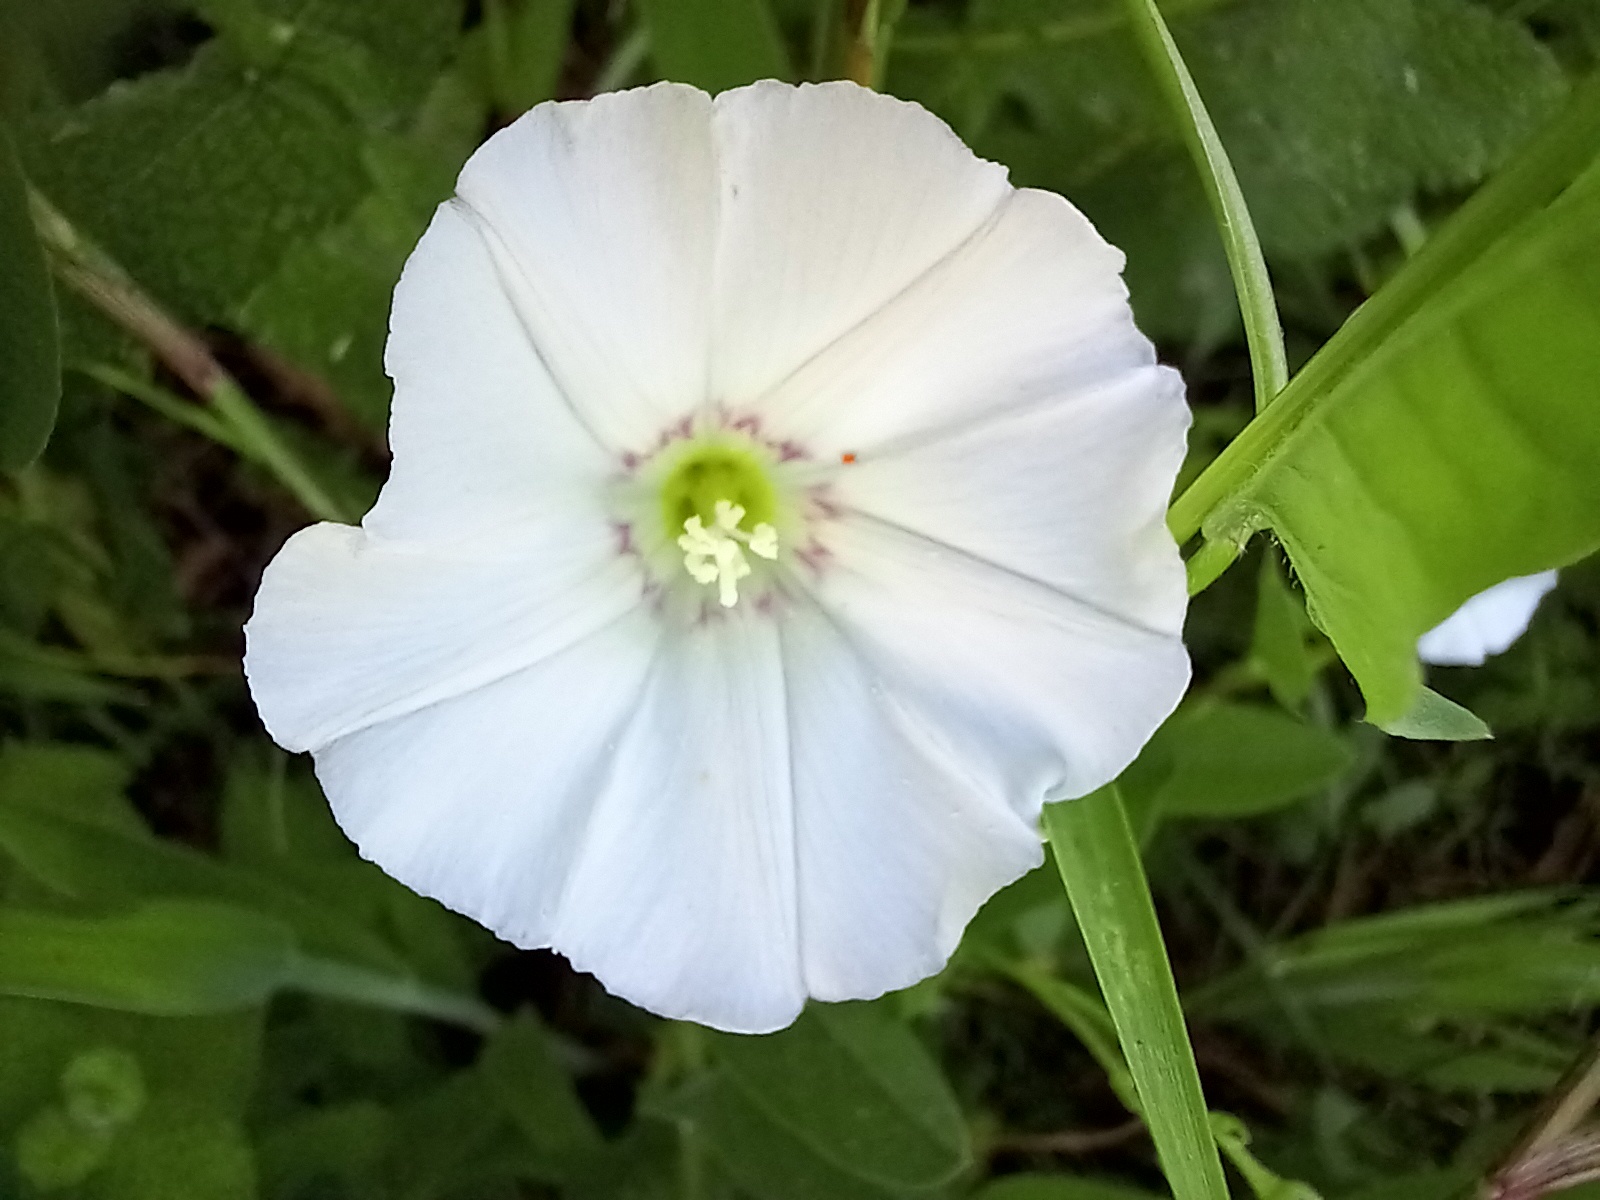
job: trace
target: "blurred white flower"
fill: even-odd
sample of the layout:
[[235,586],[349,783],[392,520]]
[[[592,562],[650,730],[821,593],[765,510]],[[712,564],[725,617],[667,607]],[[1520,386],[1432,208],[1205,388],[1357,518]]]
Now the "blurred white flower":
[[1502,653],[1525,632],[1542,598],[1556,586],[1558,572],[1553,569],[1538,574],[1511,578],[1472,597],[1444,621],[1418,639],[1418,655],[1423,662],[1435,665],[1481,665],[1488,656]]
[[536,108],[477,151],[409,261],[395,297],[386,365],[395,382],[392,476],[360,528],[321,524],[295,535],[267,570],[247,632],[246,672],[265,724],[285,748],[311,751],[337,819],[365,855],[402,881],[525,947],[554,946],[621,996],[660,1013],[744,1032],[785,1026],[806,1000],[872,997],[938,971],[984,898],[1042,860],[1037,821],[1044,798],[1082,795],[1119,774],[1186,689],[1184,569],[1162,519],[1189,424],[1180,381],[1133,326],[1117,252],[1060,196],[1012,187],[923,108],[851,86],[763,83],[717,96],[672,84]]

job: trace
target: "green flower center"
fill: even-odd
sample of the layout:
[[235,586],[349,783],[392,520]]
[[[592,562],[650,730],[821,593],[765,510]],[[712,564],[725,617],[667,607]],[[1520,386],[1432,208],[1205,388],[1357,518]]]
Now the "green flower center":
[[663,463],[664,475],[659,492],[662,529],[670,541],[685,532],[686,523],[696,516],[705,527],[715,526],[717,502],[723,501],[745,511],[738,527],[748,532],[764,523],[773,524],[778,504],[777,493],[769,477],[767,461],[754,445],[729,436],[687,439],[677,453]]

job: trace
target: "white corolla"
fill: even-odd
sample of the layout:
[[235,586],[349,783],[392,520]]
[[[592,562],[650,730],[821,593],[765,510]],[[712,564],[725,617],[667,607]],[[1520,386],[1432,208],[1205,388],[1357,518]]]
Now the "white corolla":
[[1184,569],[1162,519],[1189,425],[1181,382],[1133,325],[1117,252],[1060,196],[1015,187],[923,108],[846,84],[759,84],[717,96],[671,84],[535,108],[476,152],[410,259],[395,295],[386,365],[394,381],[392,477],[359,528],[323,523],[294,535],[266,572],[247,631],[246,674],[267,730],[287,749],[309,751],[338,821],[364,854],[400,880],[525,947],[554,946],[616,993],[656,1012],[742,1032],[783,1027],[806,1001],[877,996],[940,970],[979,904],[1042,859],[1037,822],[1044,799],[1079,796],[1116,776],[1180,699],[1187,683]]
[[1552,570],[1508,579],[1472,597],[1443,622],[1422,636],[1418,644],[1418,654],[1423,662],[1435,665],[1481,665],[1487,657],[1504,652],[1526,631],[1541,600],[1556,585],[1558,572]]

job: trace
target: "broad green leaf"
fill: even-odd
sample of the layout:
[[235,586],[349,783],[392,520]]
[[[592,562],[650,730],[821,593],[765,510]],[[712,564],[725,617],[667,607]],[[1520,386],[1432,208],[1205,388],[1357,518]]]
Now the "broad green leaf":
[[714,1043],[727,1077],[765,1115],[842,1170],[889,1188],[929,1188],[949,1179],[967,1165],[970,1155],[964,1118],[938,1066],[909,1029],[880,1005],[844,1004],[811,1007],[789,1030],[757,1037],[719,1036]]
[[24,802],[135,836],[148,835],[147,825],[123,794],[132,773],[129,763],[114,753],[97,747],[60,742],[11,741],[0,745],[0,804]]
[[156,898],[185,898],[222,901],[254,909],[289,923],[308,952],[403,973],[405,966],[382,940],[337,912],[271,879],[170,842],[132,836],[23,803],[0,804],[0,848],[37,879],[60,892],[91,903],[116,905]]
[[46,262],[33,226],[25,182],[10,136],[0,125],[0,263],[0,374],[0,470],[14,470],[27,465],[42,452],[54,425],[61,392],[59,336],[53,294]]
[[1227,6],[1175,29],[1230,154],[1269,254],[1316,255],[1374,232],[1395,208],[1418,195],[1473,185],[1501,163],[1558,110],[1565,83],[1552,56],[1522,23],[1464,0],[1257,0]]
[[1112,1181],[1077,1176],[1032,1173],[1007,1176],[989,1183],[975,1194],[974,1200],[1160,1200],[1155,1194]]
[[602,1143],[600,1134],[576,1094],[571,1077],[554,1056],[547,1032],[532,1012],[525,1011],[503,1025],[487,1043],[477,1064],[489,1093],[531,1146],[555,1163],[557,1170],[600,1153]]
[[124,915],[83,917],[0,908],[0,993],[31,998],[62,1000],[154,1015],[199,1015],[260,1004],[279,990],[294,989],[358,1003],[452,1021],[488,1032],[497,1024],[493,1013],[475,1000],[422,985],[412,978],[303,954],[288,923],[239,906],[195,901],[154,900]]
[[[1563,78],[1551,54],[1524,25],[1465,0],[1164,0],[1160,4],[1232,162],[1269,259],[1286,263],[1335,252],[1385,229],[1394,211],[1419,195],[1471,185],[1505,160],[1559,105]],[[915,6],[896,35],[891,90],[920,100],[951,122],[979,153],[1010,165],[1016,182],[1063,192],[1130,256],[1127,273],[1136,314],[1151,336],[1211,349],[1232,332],[1235,312],[1227,265],[1173,123],[1136,51],[1118,0],[973,0],[965,23],[952,26],[935,7]]]
[[1268,706],[1216,702],[1185,708],[1162,726],[1121,781],[1131,801],[1160,815],[1181,818],[1235,818],[1259,814],[1287,805],[1332,782],[1353,764],[1353,753],[1344,737]]
[[789,79],[791,72],[781,34],[766,0],[641,0],[641,14],[650,38],[651,54],[662,77],[688,83],[713,93],[765,78]]
[[35,123],[20,147],[39,189],[151,293],[189,319],[223,323],[272,271],[287,249],[344,218],[371,188],[362,153],[370,129],[400,121],[413,110],[451,49],[461,10],[456,0],[402,0],[378,6],[323,0],[213,0],[207,13],[223,32],[180,69],[157,72],[117,86],[82,106]]
[[[363,161],[372,188],[345,219],[296,244],[260,278],[234,320],[254,338],[330,383],[337,400],[317,396],[321,416],[344,441],[374,442],[386,426],[391,386],[382,365],[391,295],[402,268],[438,203],[450,195],[457,172],[478,141],[489,114],[484,96],[453,70],[440,77],[405,134],[374,135],[364,144]],[[356,422],[355,430],[337,427],[346,409]],[[525,6],[527,11],[551,7],[545,0]]]
[[1142,1111],[1176,1200],[1226,1200],[1228,1194],[1178,996],[1136,844],[1114,785],[1079,799],[1045,805],[1043,822],[1138,1092]]
[[0,908],[0,990],[9,995],[76,1002],[156,1015],[195,1015],[260,1004],[292,972],[295,949],[292,933],[282,923],[234,907],[191,903],[156,903],[122,917],[84,918]]
[[[750,1098],[747,1090],[718,1071],[674,1106],[692,1122],[694,1135],[703,1138],[728,1176],[745,1193],[759,1200],[883,1200],[917,1194],[901,1189],[891,1189],[841,1165]],[[840,1098],[840,1122],[848,1116],[848,1099]]]
[[1270,526],[1285,546],[1307,596],[1308,610],[1362,686],[1372,723],[1400,730],[1422,694],[1416,640],[1472,595],[1503,579],[1570,563],[1600,544],[1600,422],[1594,421],[1593,380],[1600,371],[1600,257],[1594,240],[1600,209],[1600,83],[1589,83],[1558,125],[1460,211],[1343,329],[1174,505],[1171,524],[1181,538],[1202,524],[1208,538],[1237,545],[1255,528]]

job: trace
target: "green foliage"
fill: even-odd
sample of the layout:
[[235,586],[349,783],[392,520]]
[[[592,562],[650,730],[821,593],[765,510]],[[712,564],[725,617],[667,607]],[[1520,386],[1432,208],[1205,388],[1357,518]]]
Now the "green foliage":
[[650,35],[652,58],[663,77],[691,83],[713,93],[765,78],[788,79],[792,74],[783,42],[767,0],[641,0],[642,15]]
[[1592,469],[1600,443],[1586,388],[1600,366],[1600,277],[1591,250],[1600,211],[1600,123],[1592,85],[1575,102],[1559,126],[1453,219],[1237,441],[1173,512],[1179,533],[1189,533],[1194,512],[1211,540],[1236,543],[1264,524],[1283,541],[1307,595],[1308,609],[1363,687],[1371,721],[1393,731],[1438,735],[1450,712],[1436,703],[1410,717],[1422,694],[1415,640],[1471,596],[1506,578],[1572,562],[1600,544],[1600,478]]
[[[1479,671],[1416,672],[1415,635],[1487,581],[1582,555],[1595,545],[1597,267],[1600,22],[1593,0],[1358,0],[927,0],[912,6],[844,0],[387,0],[67,0],[35,7],[0,1],[0,101],[31,182],[227,365],[240,386],[207,401],[65,287],[60,289],[61,414],[43,454],[47,409],[12,403],[56,371],[42,283],[18,190],[0,214],[0,733],[0,1195],[27,1200],[768,1200],[1148,1200],[1222,1195],[1221,1149],[1237,1196],[1430,1200],[1470,1194],[1578,1056],[1600,998],[1592,797],[1600,793],[1600,571],[1572,566],[1520,645]],[[1196,690],[1119,783],[1135,829],[1103,795],[1048,810],[1054,859],[986,904],[942,976],[871,1004],[812,1006],[791,1030],[757,1039],[714,1034],[640,1015],[546,954],[519,954],[356,858],[307,768],[270,748],[244,700],[236,638],[263,563],[310,510],[356,514],[381,479],[389,387],[381,365],[390,290],[417,236],[482,137],[538,101],[660,76],[720,89],[760,77],[842,73],[853,23],[876,17],[889,90],[922,100],[1021,183],[1064,190],[1124,249],[1138,318],[1189,377],[1196,422],[1176,528],[1206,533],[1188,631]],[[1295,381],[1253,423],[1236,296],[1206,187],[1239,233],[1252,226],[1268,261]],[[1450,738],[1494,726],[1497,742],[1408,746],[1362,723],[1342,657],[1388,730]],[[1165,16],[1193,88],[1169,53],[1141,55],[1138,14]],[[1257,528],[1276,533],[1254,573],[1218,574]],[[1272,315],[1257,264],[1244,271],[1256,334]]]
[[1221,1200],[1227,1195],[1183,1018],[1151,898],[1119,794],[1114,785],[1082,799],[1046,806],[1043,823],[1080,925],[1138,1093],[1142,1113],[1149,1126],[1176,1200]]
[[0,125],[0,252],[6,265],[0,280],[0,363],[6,364],[0,374],[0,469],[12,470],[27,465],[42,451],[55,420],[60,391],[60,368],[56,315],[48,272],[30,215],[26,186],[8,131]]
[[[1231,160],[1269,259],[1287,264],[1346,247],[1382,228],[1394,210],[1421,195],[1474,183],[1499,164],[1556,108],[1565,85],[1550,54],[1519,24],[1466,0],[1171,0],[1162,7]],[[1061,191],[1080,204],[1130,257],[1129,277],[1137,312],[1151,332],[1210,348],[1234,328],[1234,295],[1201,189],[1176,144],[1179,130],[1144,73],[1118,8],[1108,0],[975,0],[963,22],[914,10],[898,35],[890,83],[946,113],[980,151],[1010,165],[1018,182]]]
[[[314,18],[345,6],[322,5],[294,22],[273,25],[268,37],[280,46],[274,56],[240,36],[212,42],[184,68],[144,77],[34,130],[24,149],[37,183],[58,205],[146,286],[191,317],[225,321],[273,269],[286,249],[348,213],[367,189],[359,120],[381,102],[363,87],[332,76],[345,62],[322,51],[336,34]],[[438,25],[420,22],[417,38],[438,44]]]
[[853,1004],[816,1008],[783,1032],[761,1037],[718,1037],[714,1051],[730,1086],[785,1133],[839,1170],[889,1189],[927,1189],[951,1179],[968,1164],[970,1152],[959,1106],[949,1093],[937,1066],[904,1026],[878,1006]]
[[1039,1174],[1008,1176],[992,1183],[977,1193],[977,1200],[1155,1200],[1153,1194],[1112,1182],[1086,1178]]
[[1153,816],[1235,818],[1259,814],[1289,804],[1334,781],[1352,765],[1353,755],[1346,740],[1337,733],[1301,721],[1268,706],[1223,703],[1183,710],[1163,726],[1122,779],[1130,804],[1149,820]]

